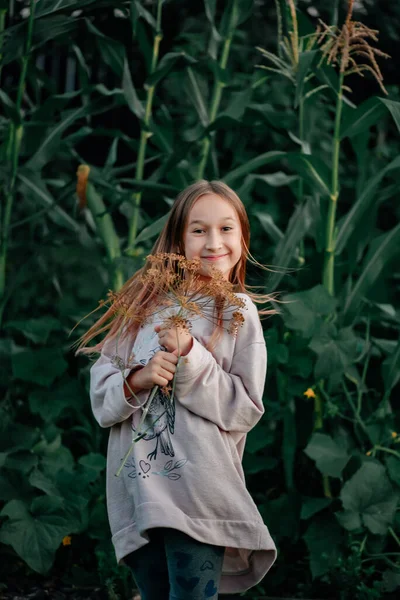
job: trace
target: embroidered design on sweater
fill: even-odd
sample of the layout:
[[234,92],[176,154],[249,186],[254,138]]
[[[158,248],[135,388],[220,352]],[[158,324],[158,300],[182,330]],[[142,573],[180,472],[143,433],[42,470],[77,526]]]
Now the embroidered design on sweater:
[[173,460],[169,460],[164,466],[164,470],[152,473],[155,475],[159,475],[164,476],[171,480],[177,480],[181,478],[181,474],[172,471],[176,469],[180,469],[188,462],[187,459],[180,459],[173,464]]
[[187,459],[180,459],[173,464],[173,460],[169,460],[164,466],[163,471],[151,471],[151,464],[142,459],[139,462],[139,469],[137,469],[134,458],[132,458],[126,462],[125,467],[132,470],[127,475],[132,479],[141,478],[145,479],[150,477],[150,475],[159,475],[164,476],[171,480],[180,480],[181,474],[172,471],[183,467],[188,462]]
[[[155,441],[156,444],[154,450],[147,455],[148,460],[156,459],[160,447],[161,453],[173,457],[175,454],[171,438],[171,436],[174,432],[175,424],[175,398],[171,401],[168,395],[167,396],[160,387],[154,397],[142,426],[142,431],[147,431],[140,442],[145,441]],[[132,421],[132,429],[136,434],[136,429]]]

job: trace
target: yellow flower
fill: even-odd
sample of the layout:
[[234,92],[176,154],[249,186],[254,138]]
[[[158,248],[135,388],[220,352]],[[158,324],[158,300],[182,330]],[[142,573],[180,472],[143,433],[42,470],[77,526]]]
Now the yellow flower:
[[308,398],[316,398],[316,395],[313,389],[312,388],[308,388],[304,393],[303,395],[304,395]]
[[63,546],[66,546],[71,545],[71,536],[68,536],[68,535],[64,537],[62,541]]
[[371,456],[372,452],[370,451],[366,452],[367,457],[368,456]]
[[391,437],[394,439],[396,439],[398,435],[397,432],[393,431],[392,433],[391,431]]

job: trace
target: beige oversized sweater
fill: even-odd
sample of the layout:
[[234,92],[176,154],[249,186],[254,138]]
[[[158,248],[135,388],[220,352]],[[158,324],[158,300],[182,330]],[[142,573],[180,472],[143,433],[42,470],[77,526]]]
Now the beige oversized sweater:
[[[154,327],[174,309],[169,308],[140,329],[134,344],[126,339],[116,347],[115,342],[106,344],[101,356],[91,368],[91,400],[93,413],[100,426],[110,429],[107,463],[107,503],[109,519],[117,561],[149,542],[148,529],[156,527],[169,527],[177,529],[200,541],[226,547],[220,586],[220,593],[239,593],[251,588],[263,578],[276,558],[276,547],[247,488],[241,462],[247,433],[256,425],[264,411],[262,400],[266,371],[266,347],[256,307],[246,294],[237,294],[246,300],[245,320],[236,337],[224,331],[212,354],[205,348],[215,326],[202,316],[192,320],[193,347],[185,358],[181,358],[176,377],[175,400],[171,403],[160,391],[155,397],[146,420],[148,426],[153,423],[143,439],[137,442],[119,477],[115,475],[136,431],[143,410],[124,397],[122,369],[126,378],[133,365],[145,365],[160,348]],[[148,395],[149,390],[138,393],[142,403]]]

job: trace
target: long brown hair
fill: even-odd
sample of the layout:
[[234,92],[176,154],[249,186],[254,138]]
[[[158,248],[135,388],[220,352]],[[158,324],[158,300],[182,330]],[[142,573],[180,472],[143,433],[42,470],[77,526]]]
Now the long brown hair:
[[[251,255],[249,251],[250,239],[250,229],[248,217],[244,206],[237,194],[227,185],[221,181],[213,181],[199,180],[188,187],[178,195],[173,205],[167,221],[151,251],[152,255],[159,253],[170,253],[185,254],[184,241],[184,234],[190,211],[197,200],[203,195],[212,193],[228,201],[237,212],[241,228],[242,253],[239,260],[230,273],[229,280],[233,286],[236,293],[245,293],[256,303],[265,304],[276,300],[276,294],[267,295],[254,293],[245,282],[247,260],[268,271],[265,266],[259,264]],[[116,312],[112,305],[79,340],[78,352],[89,353],[100,352],[106,342],[116,338],[123,328],[126,317]],[[124,285],[118,293],[118,297],[123,299],[124,304],[128,311],[130,306],[134,308],[141,307],[147,312],[157,305],[159,298],[142,282],[142,277],[152,265],[147,258],[143,267],[136,272]],[[132,322],[125,331],[135,338],[139,327],[138,323]],[[107,335],[96,345],[88,347],[89,342],[98,335],[107,331]],[[258,311],[260,315],[271,315],[277,313],[275,309],[264,309]],[[210,343],[211,347],[215,344],[216,338],[213,334]],[[221,333],[220,328],[217,324],[215,334]]]

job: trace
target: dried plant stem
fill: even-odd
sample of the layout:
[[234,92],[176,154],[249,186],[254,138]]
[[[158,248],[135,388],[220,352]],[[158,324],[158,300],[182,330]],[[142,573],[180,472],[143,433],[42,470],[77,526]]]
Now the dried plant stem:
[[[237,0],[234,0],[231,7],[227,36],[224,41],[219,66],[221,71],[225,71],[227,64],[234,31],[233,25],[237,9]],[[209,123],[212,124],[216,118],[222,95],[222,91],[225,84],[219,77],[217,73],[215,79],[209,114]],[[208,133],[204,138],[202,144],[200,154],[201,157],[197,175],[198,179],[203,179],[211,146],[211,137]]]
[[[28,64],[32,42],[33,26],[36,4],[35,0],[30,0],[30,12],[28,20],[28,29],[26,38],[25,51],[23,56],[17,93],[16,105],[16,110],[19,117],[19,123],[11,123],[10,130],[10,143],[8,151],[8,156],[11,169],[8,188],[6,192],[6,199],[4,211],[0,228],[0,322],[1,324],[5,303],[6,266],[9,235],[12,207],[15,195],[15,186],[18,167],[20,147],[23,134],[23,130],[21,110],[22,101],[26,80]],[[4,25],[4,13],[3,15],[3,27]]]
[[325,249],[325,254],[323,272],[323,284],[331,296],[334,296],[334,270],[335,248],[335,226],[336,210],[339,193],[339,167],[340,145],[340,129],[343,100],[343,91],[344,73],[340,72],[339,79],[339,86],[336,105],[333,145],[332,168],[332,177],[330,201],[326,226]]
[[[139,147],[136,165],[135,178],[138,182],[143,179],[145,157],[146,153],[147,141],[151,135],[149,128],[150,121],[152,112],[152,108],[155,89],[155,84],[147,86],[147,93],[144,119],[141,125],[141,129]],[[153,48],[152,57],[149,75],[153,73],[157,66],[159,54],[159,47],[162,39],[161,24],[162,8],[163,0],[158,0],[157,5],[156,28],[156,32],[153,43]],[[136,240],[138,224],[138,218],[142,194],[141,190],[134,193],[132,198],[134,210],[132,219],[130,225],[128,240],[128,247],[132,249]]]

